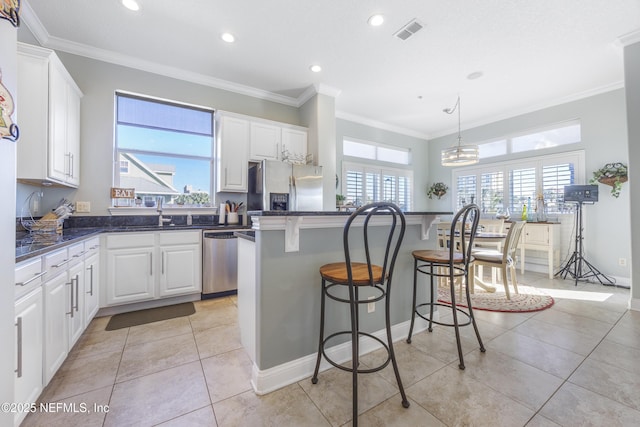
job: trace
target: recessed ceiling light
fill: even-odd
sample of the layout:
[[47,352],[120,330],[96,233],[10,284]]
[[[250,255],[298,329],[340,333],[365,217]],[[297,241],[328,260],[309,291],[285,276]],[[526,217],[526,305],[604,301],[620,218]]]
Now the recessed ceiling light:
[[321,71],[322,70],[321,66],[317,65],[312,65],[311,67],[310,65],[310,70],[315,73],[317,73]]
[[235,37],[233,34],[229,33],[224,33],[221,35],[221,39],[226,42],[228,43],[232,43],[235,41]]
[[136,0],[123,0],[121,1],[123,5],[123,6],[130,10],[134,11],[138,11],[140,8],[140,7]]
[[369,25],[374,26],[379,26],[383,24],[384,20],[384,16],[379,14],[374,14],[376,15],[372,15],[368,20]]
[[472,80],[477,79],[483,76],[483,72],[479,71],[477,71],[470,73],[467,77],[467,79]]

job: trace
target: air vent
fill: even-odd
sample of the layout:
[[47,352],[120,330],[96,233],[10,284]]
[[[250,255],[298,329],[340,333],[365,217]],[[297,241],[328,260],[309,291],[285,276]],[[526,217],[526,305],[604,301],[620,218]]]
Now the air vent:
[[403,40],[406,40],[412,36],[425,26],[416,20],[418,19],[414,19],[398,30],[394,35],[395,36]]

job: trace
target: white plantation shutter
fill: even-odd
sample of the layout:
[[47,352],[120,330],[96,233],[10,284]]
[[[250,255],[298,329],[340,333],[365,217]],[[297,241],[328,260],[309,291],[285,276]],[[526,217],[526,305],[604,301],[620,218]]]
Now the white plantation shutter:
[[481,192],[480,207],[482,213],[496,214],[497,210],[503,208],[504,190],[504,173],[500,171],[481,173]]
[[406,176],[398,176],[398,201],[397,203],[401,210],[406,211],[410,210],[412,199],[412,192],[411,179]]
[[477,179],[476,175],[466,175],[462,176],[459,176],[456,183],[456,190],[457,210],[470,203],[476,199],[476,185]]
[[522,206],[527,204],[530,200],[530,207],[535,206],[536,194],[536,168],[525,168],[523,169],[515,169],[510,171],[510,206],[511,212],[522,212]]
[[574,175],[575,175],[573,163],[560,164],[547,166],[543,166],[542,173],[542,190],[547,208],[547,213],[554,213],[565,211],[564,200],[564,185],[571,185],[575,182]]
[[379,201],[390,201],[396,204],[402,209],[406,211],[411,210],[412,194],[412,172],[407,170],[382,169],[376,168],[370,165],[364,165],[347,162],[343,162],[343,176],[345,177],[343,185],[343,192],[347,200],[357,206]]

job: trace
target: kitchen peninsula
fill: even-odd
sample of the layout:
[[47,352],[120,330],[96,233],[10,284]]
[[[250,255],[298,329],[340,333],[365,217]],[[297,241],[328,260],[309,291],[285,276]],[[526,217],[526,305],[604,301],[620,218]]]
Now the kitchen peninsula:
[[[324,212],[254,211],[249,213],[255,237],[240,238],[238,244],[238,299],[239,321],[242,343],[253,362],[252,383],[257,394],[264,394],[311,375],[314,367],[318,343],[320,312],[321,279],[318,270],[322,264],[344,260],[343,229],[349,212]],[[434,234],[429,235],[430,227],[442,216],[452,212],[405,212],[407,227],[395,268],[391,294],[391,319],[395,340],[406,334],[412,309],[413,250],[435,248]],[[379,302],[372,314],[362,307],[360,320],[364,330],[384,332],[384,309]],[[336,331],[348,324],[348,308],[327,304],[326,331]],[[328,349],[337,361],[350,359],[350,344],[344,343]],[[362,353],[375,349],[369,339],[361,344]],[[382,214],[379,221],[386,221]]]

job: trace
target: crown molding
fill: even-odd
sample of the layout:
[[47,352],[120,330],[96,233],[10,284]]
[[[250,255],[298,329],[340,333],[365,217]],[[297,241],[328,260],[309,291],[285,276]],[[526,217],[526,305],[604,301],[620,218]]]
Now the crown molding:
[[298,103],[298,107],[302,106],[314,96],[318,94],[329,96],[333,98],[337,98],[340,94],[342,90],[321,83],[310,85],[297,99]]
[[621,46],[623,47],[628,46],[632,44],[640,42],[640,29],[631,32],[623,35],[617,38],[616,40],[616,44]]
[[422,139],[427,140],[431,138],[431,135],[425,134],[414,130],[401,127],[382,122],[376,120],[342,111],[336,111],[336,118],[345,120],[376,128],[400,134]]
[[20,16],[21,20],[29,29],[41,46],[44,46],[48,42],[49,38],[49,34],[42,23],[37,16],[27,1],[23,0],[20,6]]

